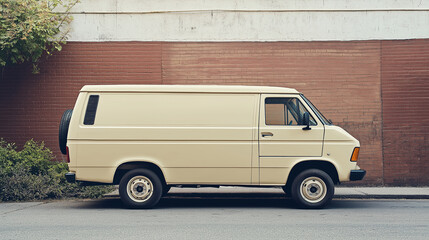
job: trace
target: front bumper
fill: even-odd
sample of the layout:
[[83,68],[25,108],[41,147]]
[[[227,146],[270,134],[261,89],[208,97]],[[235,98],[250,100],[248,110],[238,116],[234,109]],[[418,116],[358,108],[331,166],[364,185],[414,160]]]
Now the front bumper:
[[362,180],[366,174],[366,171],[361,169],[359,170],[351,170],[350,173],[350,181],[355,181]]
[[75,173],[69,172],[65,174],[65,175],[67,182],[71,183],[75,183],[76,181],[76,177]]

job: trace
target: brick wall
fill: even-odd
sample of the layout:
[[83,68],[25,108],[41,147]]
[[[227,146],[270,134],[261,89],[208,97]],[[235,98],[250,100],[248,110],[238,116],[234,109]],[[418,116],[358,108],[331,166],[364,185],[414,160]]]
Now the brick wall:
[[396,185],[400,184],[429,185],[429,65],[429,40],[414,40],[412,41],[383,41],[381,50],[382,56],[382,75],[381,79],[382,85],[383,107],[383,141],[384,163],[384,175],[385,183]]
[[[417,163],[424,164],[428,135],[427,115],[416,115],[416,109],[427,107],[427,101],[422,103],[421,98],[428,97],[427,81],[416,79],[428,79],[429,74],[425,66],[428,53],[429,41],[372,41],[334,42],[281,42],[259,43],[246,42],[222,43],[119,42],[89,43],[68,43],[61,52],[41,63],[41,72],[38,76],[30,74],[30,66],[20,66],[6,69],[3,78],[0,82],[0,136],[9,141],[16,142],[20,145],[28,139],[44,140],[60,159],[64,158],[59,151],[57,137],[59,120],[64,110],[73,107],[79,89],[85,84],[232,84],[280,86],[296,88],[310,98],[321,111],[336,124],[340,125],[361,141],[360,167],[369,170],[365,183],[382,184],[384,180],[390,184],[429,184],[429,180],[423,171]],[[412,85],[420,95],[411,98],[407,95],[403,95],[404,102],[410,104],[407,111],[414,115],[412,122],[400,120],[402,130],[400,137],[420,122],[426,127],[412,133],[413,138],[402,138],[398,141],[395,134],[399,134],[394,128],[396,110],[388,111],[394,106],[395,90],[409,88],[408,80],[415,79]],[[399,148],[404,141],[408,141],[407,150],[413,154],[405,154],[405,150],[398,156],[392,149]],[[395,77],[400,68],[405,72],[413,70],[404,78]],[[400,177],[395,179],[395,168],[406,172]],[[410,51],[421,51],[418,59],[414,59]],[[412,57],[415,61],[421,61],[417,68],[409,61]],[[382,102],[382,96],[391,99]],[[420,156],[418,161],[412,160]],[[409,58],[398,57],[404,55]]]

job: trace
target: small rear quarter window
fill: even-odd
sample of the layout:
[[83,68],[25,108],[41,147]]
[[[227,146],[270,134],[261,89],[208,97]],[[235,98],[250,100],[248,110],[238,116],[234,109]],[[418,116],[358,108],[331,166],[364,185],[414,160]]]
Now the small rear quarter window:
[[99,95],[90,95],[88,102],[84,119],[84,125],[94,125],[97,108],[99,100]]

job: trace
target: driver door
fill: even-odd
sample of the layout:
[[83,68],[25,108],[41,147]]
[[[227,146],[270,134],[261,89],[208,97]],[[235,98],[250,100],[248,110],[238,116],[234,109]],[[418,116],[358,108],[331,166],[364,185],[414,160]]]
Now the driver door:
[[[309,108],[299,95],[293,94],[261,94],[259,128],[258,132],[259,136],[259,158],[260,184],[277,185],[284,185],[290,170],[294,163],[304,157],[318,157],[322,155],[324,132],[324,126],[310,110]],[[303,130],[303,116],[304,112],[309,112],[310,116],[310,130]]]
[[[261,99],[259,136],[260,158],[287,157],[317,157],[322,156],[322,152],[324,131],[324,126],[309,109],[310,109],[300,97],[299,95],[291,94],[262,94]],[[310,130],[303,130],[303,116],[304,112],[310,112]]]

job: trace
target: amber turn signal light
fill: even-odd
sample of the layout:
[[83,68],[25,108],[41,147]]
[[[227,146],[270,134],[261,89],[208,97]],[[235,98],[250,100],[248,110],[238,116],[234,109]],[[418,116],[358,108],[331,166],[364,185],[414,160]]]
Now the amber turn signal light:
[[359,149],[359,147],[355,147],[352,154],[350,161],[353,162],[357,162],[359,154],[360,147]]

